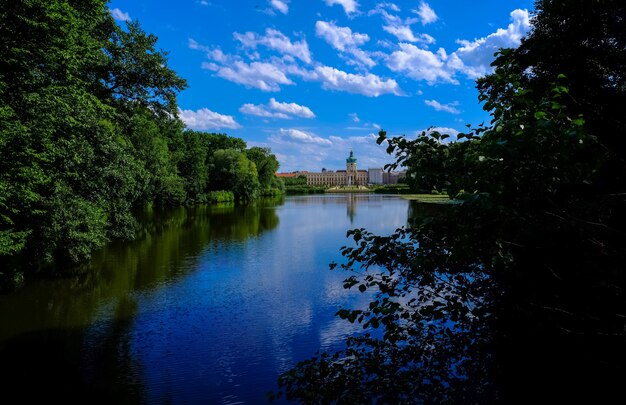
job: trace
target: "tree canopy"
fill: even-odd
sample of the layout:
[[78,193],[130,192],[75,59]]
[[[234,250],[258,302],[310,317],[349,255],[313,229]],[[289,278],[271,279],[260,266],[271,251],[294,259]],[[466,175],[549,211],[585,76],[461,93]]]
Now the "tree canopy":
[[518,49],[501,50],[493,63],[494,73],[478,80],[479,98],[492,116],[491,124],[471,127],[454,142],[443,142],[445,135],[426,132],[413,141],[404,137],[389,138],[381,130],[378,143],[387,142],[398,163],[408,165],[411,186],[416,189],[433,188],[446,191],[458,202],[426,215],[417,215],[411,225],[389,236],[376,236],[362,228],[348,232],[353,244],[341,250],[347,261],[339,267],[352,273],[343,286],[376,293],[367,307],[340,309],[338,317],[363,324],[364,332],[347,340],[345,349],[335,353],[323,353],[301,363],[280,377],[281,394],[303,403],[514,403],[591,400],[598,402],[618,396],[626,362],[626,191],[623,117],[617,104],[626,94],[623,80],[626,30],[624,4],[615,1],[571,2],[537,1],[532,30]]
[[[93,250],[114,238],[133,239],[136,229],[135,212],[151,204],[170,205],[206,202],[207,194],[219,184],[225,191],[234,191],[246,199],[254,195],[259,187],[255,166],[246,157],[246,153],[264,158],[262,181],[269,182],[277,165],[275,157],[266,149],[260,156],[253,147],[248,153],[245,141],[222,134],[210,134],[186,130],[178,117],[177,94],[186,87],[186,82],[167,66],[167,53],[157,48],[157,37],[144,32],[136,20],[120,27],[113,19],[105,2],[97,0],[36,1],[32,0],[0,0],[0,175],[0,290],[4,285],[3,280],[20,281],[25,269],[59,272],[74,268],[88,258]],[[225,149],[236,150],[241,161],[233,170],[243,170],[249,181],[230,183],[214,176],[210,185],[210,165],[214,152]]]

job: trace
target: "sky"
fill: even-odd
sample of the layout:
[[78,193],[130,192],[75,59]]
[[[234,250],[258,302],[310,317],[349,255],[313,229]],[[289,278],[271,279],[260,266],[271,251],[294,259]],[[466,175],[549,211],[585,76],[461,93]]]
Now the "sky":
[[158,37],[157,47],[168,53],[168,66],[188,81],[188,87],[179,94],[179,115],[188,128],[200,131],[219,132],[244,139],[249,146],[269,147],[279,160],[281,172],[330,170],[345,169],[345,160],[352,149],[361,169],[381,167],[394,161],[376,141],[378,132],[383,129],[391,136],[405,135],[411,139],[431,128],[453,135],[491,119],[478,101],[474,80],[491,72],[492,55],[501,47],[517,47],[521,39],[530,29],[533,0],[493,0],[473,2],[458,0],[398,0],[394,2],[354,0],[115,0],[108,3],[111,14],[124,27],[125,21],[138,20],[145,31]]

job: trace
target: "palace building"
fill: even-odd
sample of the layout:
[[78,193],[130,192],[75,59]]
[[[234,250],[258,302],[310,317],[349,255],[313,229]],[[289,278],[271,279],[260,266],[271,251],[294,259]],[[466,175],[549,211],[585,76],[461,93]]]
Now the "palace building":
[[324,169],[320,172],[299,172],[299,175],[304,175],[307,179],[307,185],[326,186],[366,186],[368,183],[368,170],[357,170],[357,160],[354,156],[352,151],[350,151],[350,155],[346,160],[346,170],[329,171]]

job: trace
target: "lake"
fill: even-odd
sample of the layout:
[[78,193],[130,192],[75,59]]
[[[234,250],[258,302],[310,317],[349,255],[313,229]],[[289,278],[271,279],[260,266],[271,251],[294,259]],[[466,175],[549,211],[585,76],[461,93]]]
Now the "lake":
[[329,270],[328,263],[342,260],[339,248],[352,242],[345,237],[348,229],[363,227],[378,234],[388,234],[407,223],[411,202],[392,195],[333,194],[309,196],[292,196],[278,202],[265,201],[249,206],[211,206],[147,212],[139,239],[130,243],[112,243],[95,254],[86,274],[70,278],[32,281],[15,293],[0,296],[0,385],[4,399],[16,394],[20,403],[32,400],[60,400],[66,403],[191,404],[247,404],[266,403],[266,392],[276,390],[276,376],[319,351],[340,348],[345,337],[361,329],[333,315],[342,307],[365,306],[370,296],[342,288],[342,281],[348,275],[340,270]]

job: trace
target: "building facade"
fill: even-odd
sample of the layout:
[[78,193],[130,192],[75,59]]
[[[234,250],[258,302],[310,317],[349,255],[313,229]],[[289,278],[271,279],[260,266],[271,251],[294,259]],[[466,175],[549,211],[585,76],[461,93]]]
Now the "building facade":
[[368,183],[368,170],[357,170],[357,160],[351,151],[349,156],[346,160],[346,170],[329,171],[325,170],[321,172],[300,172],[299,174],[304,175],[307,179],[307,185],[322,186],[366,186]]
[[369,168],[368,171],[369,184],[379,185],[383,184],[383,174],[384,172],[382,168]]

